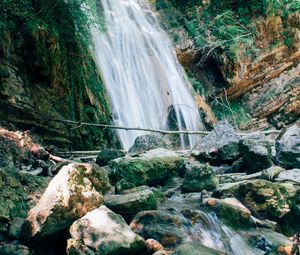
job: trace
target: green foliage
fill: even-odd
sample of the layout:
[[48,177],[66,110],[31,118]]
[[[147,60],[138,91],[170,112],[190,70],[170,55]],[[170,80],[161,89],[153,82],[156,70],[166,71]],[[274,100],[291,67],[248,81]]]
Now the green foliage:
[[245,107],[243,106],[241,102],[237,101],[230,102],[223,98],[224,99],[215,99],[215,101],[213,101],[212,108],[218,119],[221,120],[225,119],[227,120],[233,125],[238,128],[239,127],[249,124],[251,121],[251,116],[247,111]]

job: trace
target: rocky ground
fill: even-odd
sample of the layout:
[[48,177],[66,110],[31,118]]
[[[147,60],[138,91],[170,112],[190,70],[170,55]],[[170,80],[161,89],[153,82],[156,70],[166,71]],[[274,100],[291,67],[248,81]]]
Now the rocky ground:
[[43,148],[26,132],[15,132],[0,128],[0,185],[1,189],[0,208],[0,255],[57,254],[143,254],[147,255],[182,254],[186,255],[201,254],[290,254],[291,241],[287,238],[300,230],[299,218],[300,212],[300,128],[295,124],[277,139],[279,134],[267,136],[261,133],[247,134],[239,134],[225,121],[218,124],[215,129],[200,141],[196,147],[188,151],[172,151],[166,137],[151,135],[140,137],[128,153],[113,149],[102,150],[97,157],[83,160],[65,159],[55,156],[55,148]]

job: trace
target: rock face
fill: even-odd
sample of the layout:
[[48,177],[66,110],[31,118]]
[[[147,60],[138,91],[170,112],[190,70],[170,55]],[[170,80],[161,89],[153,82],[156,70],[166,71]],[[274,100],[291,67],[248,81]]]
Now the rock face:
[[233,196],[240,200],[253,214],[254,216],[274,220],[278,220],[280,219],[291,211],[291,207],[295,198],[296,194],[296,189],[290,183],[284,184],[273,183],[265,180],[251,180],[249,181],[245,181],[234,183],[219,185],[213,195],[216,197],[222,197]]
[[190,169],[188,169],[184,176],[183,185],[182,183],[181,190],[184,192],[202,192],[200,191],[205,190],[209,191],[212,190],[216,187],[218,183],[218,179],[216,178],[212,168],[207,164],[205,165],[197,164],[193,164]]
[[300,184],[300,169],[291,169],[293,170],[289,170],[281,172],[280,172],[275,180],[276,181],[281,181],[279,182],[287,181],[294,182],[298,184]]
[[96,161],[96,162],[99,166],[103,166],[107,165],[110,160],[113,160],[120,157],[124,157],[125,155],[125,153],[123,151],[115,149],[103,149],[98,155]]
[[[51,14],[38,16],[46,6],[42,4],[35,5],[33,1],[23,2],[16,1],[17,7],[11,8],[12,3],[2,2],[1,9],[6,9],[6,15],[2,17],[0,27],[1,38],[0,43],[0,119],[14,124],[17,128],[29,130],[34,128],[34,133],[42,137],[45,142],[64,148],[76,147],[81,148],[92,148],[112,145],[118,141],[113,131],[81,127],[83,128],[71,130],[64,122],[51,121],[47,119],[70,119],[80,121],[110,123],[110,112],[104,86],[101,80],[95,64],[89,51],[82,41],[77,39],[75,26],[81,26],[80,21],[75,25],[72,14],[78,7],[65,5],[65,1],[58,1]],[[28,13],[33,19],[29,25],[23,18],[22,13]],[[61,29],[62,24],[70,28],[66,37],[65,32]],[[22,31],[14,29],[17,26],[23,26]],[[78,59],[78,55],[86,57]]]
[[288,129],[286,133],[282,138],[282,139],[276,142],[276,152],[277,150],[276,158],[277,162],[284,167],[285,167],[289,169],[294,168],[300,168],[300,129],[296,124]]
[[262,134],[258,134],[256,135],[252,135],[242,140],[240,144],[240,150],[244,160],[244,166],[249,174],[263,170],[269,168],[273,164],[271,152],[271,143]]
[[152,238],[158,241],[165,247],[173,247],[181,242],[185,238],[185,234],[181,227],[183,226],[183,223],[179,217],[171,213],[166,212],[157,210],[158,211],[147,211],[139,213],[133,220],[130,225],[134,232],[142,236],[146,239]]
[[157,209],[157,204],[156,197],[150,189],[151,188],[147,188],[140,191],[130,193],[123,195],[111,195],[105,196],[105,205],[110,209],[119,214],[123,216],[126,221],[130,221],[135,215],[142,211],[153,210]]
[[239,151],[239,144],[240,138],[237,134],[233,127],[226,121],[222,121],[217,124],[212,132],[202,139],[197,145],[193,154],[198,160],[206,162],[214,163],[231,162],[238,158],[240,154]]
[[14,218],[26,218],[28,212],[30,208],[34,206],[35,193],[41,193],[46,188],[48,181],[47,179],[41,177],[33,176],[29,174],[14,173],[14,174],[4,171],[0,169],[0,188],[1,192],[0,203],[0,232],[7,232],[9,223],[12,224],[10,221],[14,220]]
[[105,255],[117,255],[121,254],[128,255],[136,255],[140,254],[144,248],[145,242],[141,237],[133,232],[120,215],[114,213],[104,206],[103,206],[90,212],[80,219],[73,223],[70,229],[71,239],[68,240],[68,244],[67,253],[70,255],[82,255],[87,254],[94,255],[98,254]]
[[163,149],[155,149],[148,152],[137,157],[126,157],[119,160],[111,161],[110,166],[114,171],[116,176],[118,180],[124,179],[132,183],[137,186],[144,185],[152,186],[153,185],[157,185],[163,183],[167,179],[173,176],[177,176],[179,171],[184,167],[184,161],[174,152]]
[[37,204],[33,209],[31,209],[23,226],[23,238],[28,242],[41,240],[49,238],[56,238],[54,237],[73,223],[73,222],[92,210],[99,207],[103,202],[103,198],[101,194],[108,190],[109,187],[108,178],[105,171],[95,165],[85,164],[77,164],[73,163],[62,168],[58,174],[53,179]]

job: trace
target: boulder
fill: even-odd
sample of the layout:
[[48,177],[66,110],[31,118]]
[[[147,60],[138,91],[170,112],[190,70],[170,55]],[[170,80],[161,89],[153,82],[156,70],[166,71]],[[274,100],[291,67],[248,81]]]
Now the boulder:
[[54,238],[69,226],[76,220],[80,218],[88,212],[100,206],[103,202],[103,198],[101,194],[109,189],[108,177],[104,170],[95,165],[87,164],[73,163],[63,167],[60,171],[52,180],[36,206],[30,210],[22,230],[24,240],[28,242]]
[[278,141],[276,141],[276,161],[282,166],[288,169],[299,168],[300,168],[300,129],[297,125],[293,125],[295,126],[290,127],[282,138]]
[[142,211],[153,210],[157,209],[157,202],[156,198],[154,194],[149,187],[138,191],[127,194],[121,195],[109,195],[104,198],[105,202],[104,202],[107,207],[117,213],[123,216],[126,221],[130,221],[135,215]]
[[244,206],[240,201],[235,198],[231,198],[219,199],[211,198],[206,201],[206,205],[207,205],[215,211],[219,218],[223,220],[225,224],[230,226],[234,228],[237,228],[248,227],[252,225],[251,213],[249,209]]
[[226,121],[221,121],[215,126],[214,130],[210,132],[207,136],[202,139],[198,143],[196,147],[193,151],[193,155],[200,161],[209,162],[213,164],[218,164],[226,162],[232,162],[240,156],[239,147],[240,136],[236,132],[232,126]]
[[235,183],[228,183],[220,185],[217,187],[213,194],[213,197],[230,197],[234,196],[239,200],[252,212],[255,217],[262,218],[266,218],[272,220],[278,220],[280,219],[291,211],[291,207],[293,203],[296,198],[297,191],[293,185],[289,183],[282,184],[270,182],[270,181],[256,179],[256,180],[243,181]]
[[283,171],[278,174],[276,179],[274,180],[277,181],[282,182],[287,181],[294,182],[298,184],[300,184],[300,169],[293,169],[291,170]]
[[244,163],[244,167],[246,168],[246,172],[249,174],[261,171],[268,168],[272,166],[273,163],[272,158],[272,143],[269,141],[267,139],[263,134],[257,133],[257,134],[247,136],[247,137],[243,138],[243,139],[240,144],[240,150],[242,157],[243,155]]
[[132,183],[124,179],[122,179],[116,183],[115,186],[115,191],[117,194],[121,194],[124,191],[130,189],[135,188],[135,185]]
[[107,163],[111,160],[118,159],[116,158],[124,157],[126,155],[124,151],[119,150],[115,149],[103,149],[98,155],[96,160],[96,164],[100,165],[98,166],[104,166],[109,164]]
[[200,191],[205,190],[209,191],[212,190],[216,187],[218,183],[218,179],[215,176],[213,169],[207,164],[193,164],[187,171],[184,176],[183,185],[182,183],[181,190],[184,192],[202,192]]
[[154,185],[158,185],[163,183],[170,178],[174,176],[177,176],[179,171],[184,167],[184,163],[183,159],[174,152],[163,149],[159,149],[151,150],[146,153],[141,155],[138,157],[127,157],[120,159],[110,161],[110,166],[114,171],[115,175],[118,180],[124,179],[132,183],[136,186],[145,185],[151,186]]
[[140,235],[146,239],[154,239],[161,243],[164,247],[171,248],[177,245],[182,242],[186,236],[185,232],[183,228],[183,223],[180,217],[174,214],[168,212],[157,210],[151,211],[145,211],[138,214],[131,223],[130,225],[134,232]]
[[147,251],[150,254],[152,254],[158,251],[163,251],[164,249],[164,248],[159,242],[154,239],[147,239],[145,243]]
[[148,135],[144,135],[137,137],[133,145],[129,150],[130,155],[131,154],[140,154],[153,149],[162,148],[168,149],[172,147],[172,144],[170,140],[167,136],[160,134],[146,134]]
[[221,252],[205,246],[198,242],[190,242],[188,243],[187,243],[179,245],[171,255],[205,255],[220,255],[225,254]]
[[18,244],[11,243],[7,244],[0,244],[0,254],[3,255],[31,255],[33,254],[28,247]]
[[101,207],[90,212],[80,219],[74,222],[71,227],[70,230],[71,239],[68,240],[67,253],[70,255],[82,255],[86,254],[93,255],[99,254],[104,255],[117,255],[121,254],[128,255],[141,254],[145,245],[143,238],[133,232],[120,215],[116,214],[103,205]]

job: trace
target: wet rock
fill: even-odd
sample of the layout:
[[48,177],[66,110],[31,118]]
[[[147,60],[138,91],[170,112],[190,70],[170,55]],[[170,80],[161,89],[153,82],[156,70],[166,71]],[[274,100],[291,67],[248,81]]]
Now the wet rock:
[[118,195],[111,195],[105,196],[105,205],[110,209],[119,214],[123,216],[126,221],[130,221],[135,215],[142,211],[153,210],[157,209],[157,203],[156,198],[152,191],[148,188],[139,191],[128,193],[130,194]]
[[146,239],[155,239],[165,247],[173,247],[180,243],[185,238],[185,234],[183,228],[182,230],[183,223],[180,218],[174,214],[163,211],[156,210],[152,211],[147,211],[139,213],[133,220],[130,225],[134,232],[140,235]]
[[98,166],[103,166],[107,165],[110,160],[113,160],[118,158],[123,157],[126,155],[124,151],[119,150],[115,149],[103,149],[98,155],[96,160],[96,164],[100,165]]
[[248,174],[254,173],[268,168],[272,166],[273,163],[272,158],[272,153],[271,155],[272,149],[272,143],[269,141],[267,139],[264,135],[257,133],[259,134],[251,135],[243,139],[240,144],[240,150],[243,157],[246,170]]
[[212,190],[216,187],[218,183],[218,179],[216,178],[212,168],[207,164],[206,165],[202,164],[193,164],[190,169],[189,168],[185,174],[182,186],[181,185],[181,190],[184,192],[200,192],[203,190],[208,190],[208,191]]
[[63,167],[57,175],[52,180],[41,198],[35,207],[31,209],[23,226],[23,238],[28,242],[41,240],[50,238],[54,238],[62,231],[72,224],[73,222],[92,210],[99,207],[103,201],[103,196],[99,193],[103,193],[109,189],[108,177],[104,170],[95,165],[85,164],[73,163]]
[[113,170],[117,179],[125,179],[130,182],[137,186],[144,185],[149,185],[149,186],[161,184],[173,176],[177,176],[179,171],[184,167],[184,161],[174,152],[163,149],[155,149],[139,156],[140,157],[128,157],[111,161],[110,166]]
[[249,209],[244,206],[240,201],[235,198],[232,198],[218,199],[211,198],[206,201],[206,204],[214,210],[220,219],[222,219],[225,223],[226,224],[234,228],[237,228],[248,227],[252,225],[251,213]]
[[70,229],[71,239],[68,240],[67,254],[74,255],[76,254],[81,255],[87,254],[94,255],[98,254],[105,255],[117,255],[121,254],[128,255],[141,254],[145,244],[143,238],[133,232],[120,215],[114,213],[104,206],[103,206],[90,212],[80,219],[73,223]]
[[209,255],[220,255],[225,254],[221,252],[205,246],[203,245],[198,242],[189,242],[191,243],[187,243],[179,245],[171,255],[198,255],[202,254]]
[[294,182],[300,184],[300,169],[291,169],[293,170],[289,170],[280,172],[275,180],[275,181],[282,182],[287,181]]
[[124,191],[130,189],[135,188],[135,185],[132,183],[124,179],[122,179],[115,184],[115,189],[117,194],[121,194]]
[[282,183],[275,183],[264,180],[250,180],[248,181],[243,181],[235,183],[228,183],[220,185],[217,187],[213,194],[214,197],[226,197],[233,196],[240,200],[253,214],[255,216],[259,218],[266,218],[272,220],[277,220],[281,218],[287,214],[291,211],[291,206],[296,198],[297,192],[294,186],[290,183],[280,184]]
[[240,136],[236,132],[232,126],[226,121],[222,121],[217,124],[212,132],[211,132],[198,143],[193,153],[193,154],[199,161],[209,162],[213,164],[218,164],[226,162],[232,162],[240,156],[239,147]]
[[281,167],[277,166],[272,166],[274,167],[271,167],[262,171],[262,175],[261,178],[271,181],[275,179],[279,174],[285,171],[285,169]]
[[159,242],[154,239],[147,239],[145,243],[147,251],[150,254],[152,254],[158,251],[163,251],[164,249],[164,248]]
[[144,135],[137,137],[135,141],[133,146],[129,149],[129,153],[132,154],[140,154],[145,152],[151,150],[159,148],[163,148],[168,149],[172,147],[171,145],[171,141],[169,140],[167,136],[162,135],[158,134],[147,134],[149,135]]
[[17,244],[5,244],[1,245],[0,243],[0,254],[3,255],[30,255],[34,254],[29,250],[29,248],[23,245]]
[[24,218],[16,217],[11,221],[9,229],[9,237],[12,239],[19,239],[21,238],[21,234],[22,226],[25,220]]
[[288,169],[296,168],[300,168],[300,129],[297,125],[293,125],[295,126],[290,127],[285,134],[280,140],[276,142],[276,153],[277,151],[276,158],[277,162],[282,166]]

